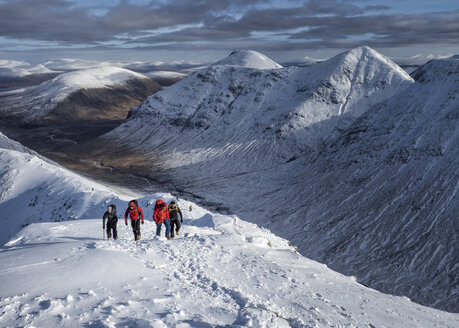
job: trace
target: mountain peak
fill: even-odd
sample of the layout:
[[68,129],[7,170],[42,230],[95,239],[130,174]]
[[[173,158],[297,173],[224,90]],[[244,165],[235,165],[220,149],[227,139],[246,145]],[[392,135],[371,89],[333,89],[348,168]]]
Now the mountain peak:
[[342,53],[326,61],[327,65],[334,62],[336,67],[340,68],[340,74],[342,74],[341,70],[344,70],[344,73],[353,73],[351,74],[361,73],[362,77],[367,79],[372,77],[377,71],[384,75],[384,74],[397,75],[399,78],[410,81],[414,81],[407,72],[389,58],[370,47],[366,46],[361,46]]
[[233,51],[230,55],[212,65],[227,65],[240,66],[248,68],[259,69],[273,69],[282,68],[282,66],[261,53],[255,51],[249,50],[236,50],[238,51]]

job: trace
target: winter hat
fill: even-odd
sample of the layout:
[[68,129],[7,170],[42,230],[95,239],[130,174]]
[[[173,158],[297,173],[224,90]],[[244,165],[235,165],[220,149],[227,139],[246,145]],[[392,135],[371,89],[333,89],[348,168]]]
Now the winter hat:
[[112,206],[108,206],[107,209],[113,210]]

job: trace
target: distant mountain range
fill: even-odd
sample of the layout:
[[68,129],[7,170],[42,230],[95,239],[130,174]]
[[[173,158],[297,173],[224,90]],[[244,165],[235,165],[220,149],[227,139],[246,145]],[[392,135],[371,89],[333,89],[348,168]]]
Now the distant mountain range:
[[148,96],[157,91],[160,87],[156,82],[141,74],[121,68],[108,66],[83,70],[79,70],[61,74],[36,86],[26,88],[20,92],[2,97],[1,113],[13,121],[18,121],[24,124],[32,125],[53,124],[96,120],[101,119],[121,120],[125,118],[130,108],[138,104]]

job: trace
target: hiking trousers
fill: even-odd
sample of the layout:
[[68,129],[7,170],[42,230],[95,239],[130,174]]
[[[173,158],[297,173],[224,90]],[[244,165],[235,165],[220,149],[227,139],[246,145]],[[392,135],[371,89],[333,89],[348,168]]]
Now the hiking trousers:
[[131,220],[131,225],[132,227],[135,240],[139,240],[141,235],[140,227],[141,219],[136,219],[138,220]]
[[107,238],[110,239],[112,236],[112,230],[113,232],[113,238],[116,239],[118,238],[117,229],[117,223],[115,222],[111,223],[109,220],[107,223],[106,230],[107,234]]
[[176,219],[170,220],[171,230],[171,237],[174,237],[174,229],[177,234],[178,234],[181,227],[181,223],[179,219],[178,218]]
[[157,229],[156,231],[156,235],[159,236],[161,232],[161,227],[163,223],[165,223],[164,224],[166,228],[166,236],[167,238],[170,234],[170,228],[171,228],[170,224],[169,219],[165,219],[165,221],[164,222],[160,223],[156,222]]

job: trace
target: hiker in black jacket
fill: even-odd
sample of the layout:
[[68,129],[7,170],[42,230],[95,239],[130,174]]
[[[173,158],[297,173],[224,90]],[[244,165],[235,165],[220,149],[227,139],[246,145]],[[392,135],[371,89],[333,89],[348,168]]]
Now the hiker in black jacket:
[[[176,234],[179,235],[179,231],[181,227],[181,223],[183,223],[183,216],[181,211],[176,202],[177,201],[171,201],[168,207],[169,211],[169,218],[171,226],[171,238],[174,238],[174,226],[175,228]],[[178,215],[180,215],[180,219],[179,221]]]
[[[103,229],[107,228],[107,234],[108,240],[110,240],[112,235],[112,229],[113,231],[113,236],[116,241],[118,239],[117,228],[117,224],[118,218],[116,212],[116,207],[113,203],[112,205],[108,206],[107,211],[104,213],[103,218]],[[107,225],[105,224],[107,219]]]

